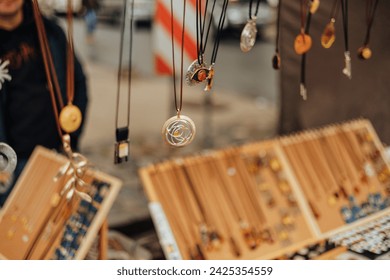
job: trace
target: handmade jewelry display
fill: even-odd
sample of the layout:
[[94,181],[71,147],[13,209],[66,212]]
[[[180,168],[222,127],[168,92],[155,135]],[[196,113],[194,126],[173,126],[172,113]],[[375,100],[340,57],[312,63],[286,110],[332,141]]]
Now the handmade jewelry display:
[[14,189],[7,201],[0,216],[0,258],[17,260],[28,259],[80,259],[84,258],[120,189],[120,181],[107,175],[90,168],[83,170],[85,166],[85,159],[77,153],[73,153],[73,160],[69,163],[69,158],[39,146],[34,151]]
[[240,258],[244,259],[253,258],[259,255],[266,255],[297,242],[310,238],[311,234],[299,207],[288,181],[288,176],[284,171],[284,166],[273,147],[266,145],[255,145],[246,147],[242,150],[234,149],[212,153],[154,165],[143,172],[140,177],[147,176],[151,185],[147,192],[160,202],[174,234],[182,256],[186,259],[213,259],[217,258],[230,259]]
[[174,11],[173,4],[173,0],[171,0],[171,29],[172,51],[172,73],[173,83],[174,91],[173,89],[175,107],[177,115],[167,120],[164,124],[162,128],[162,137],[166,143],[173,147],[182,147],[186,146],[192,142],[195,136],[196,132],[196,128],[194,122],[188,117],[181,114],[183,101],[183,66],[184,42],[184,38],[186,7],[186,0],[184,0],[183,6],[182,19],[181,49],[180,66],[181,64],[180,75],[180,87],[179,102],[177,99],[176,74],[175,60],[174,27],[173,17]]
[[329,242],[337,246],[345,247],[349,250],[368,259],[377,259],[384,255],[388,254],[390,251],[390,214],[386,215],[364,224],[358,226],[353,229],[336,234],[329,238]]
[[[366,120],[357,120],[335,125],[263,142],[248,144],[241,146],[168,161],[141,168],[140,175],[151,203],[160,205],[172,232],[171,236],[165,230],[162,235],[169,238],[171,245],[176,241],[179,252],[174,253],[175,259],[179,256],[185,259],[243,259],[274,258],[326,239],[333,231],[348,227],[389,209],[390,179],[390,169],[384,158],[383,149],[370,122]],[[302,250],[297,258],[315,258],[337,247],[321,246],[317,245],[305,254]],[[172,253],[174,245],[165,250]]]
[[203,82],[207,83],[203,91],[209,91],[212,89],[215,72],[215,65],[218,53],[219,45],[226,16],[226,13],[229,2],[228,0],[224,0],[219,18],[215,39],[211,56],[211,60],[209,66],[205,61],[205,54],[206,50],[213,18],[216,16],[214,13],[217,0],[213,0],[209,14],[209,1],[206,0],[205,5],[202,0],[196,0],[196,30],[197,52],[197,58],[188,68],[185,77],[187,85],[192,86]]
[[122,23],[120,44],[119,59],[117,77],[117,88],[116,107],[115,130],[115,135],[116,139],[114,151],[114,164],[117,164],[128,161],[129,157],[130,149],[129,132],[130,118],[131,98],[132,76],[132,59],[133,37],[134,8],[134,7],[134,0],[129,4],[131,5],[130,10],[129,39],[130,40],[129,53],[128,75],[127,78],[128,82],[127,103],[127,110],[126,119],[127,121],[126,126],[121,127],[119,126],[120,104],[120,95],[122,71],[122,66],[124,47],[124,41],[127,19],[129,1],[125,1],[125,8],[122,17],[123,18]]
[[240,47],[243,52],[247,52],[251,50],[255,44],[256,40],[257,32],[257,27],[256,20],[261,0],[257,0],[255,12],[253,15],[252,12],[253,0],[249,1],[249,18],[241,33],[240,42]]
[[293,137],[282,138],[281,143],[291,165],[304,193],[313,216],[317,220],[320,232],[327,232],[343,225],[352,223],[360,219],[387,208],[390,204],[385,198],[389,195],[389,186],[390,182],[388,166],[381,153],[381,146],[371,126],[362,122],[357,121],[343,127],[331,126],[324,129],[303,134]]
[[367,29],[365,39],[363,45],[363,46],[358,49],[358,56],[360,59],[367,60],[371,58],[372,54],[372,52],[369,46],[369,44],[371,32],[372,27],[375,16],[375,12],[376,12],[379,0],[366,0],[366,13]]

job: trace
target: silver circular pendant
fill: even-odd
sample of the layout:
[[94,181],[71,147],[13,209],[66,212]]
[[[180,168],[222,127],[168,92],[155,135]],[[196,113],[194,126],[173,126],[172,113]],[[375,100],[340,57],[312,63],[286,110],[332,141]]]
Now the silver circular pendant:
[[186,73],[185,80],[187,85],[192,86],[196,85],[197,84],[201,82],[195,79],[193,79],[194,74],[200,69],[206,67],[204,63],[201,66],[199,63],[197,58],[196,60],[194,60],[188,68]]
[[247,23],[243,29],[241,34],[240,47],[243,52],[247,52],[250,51],[255,44],[256,40],[257,32],[257,28],[255,19],[250,19]]
[[17,157],[15,151],[8,145],[4,143],[0,143],[0,193],[4,193],[7,191],[12,180],[12,174],[16,167],[17,161]]
[[182,147],[187,145],[191,143],[195,136],[196,132],[196,128],[194,123],[189,117],[182,115],[178,116],[175,116],[167,120],[164,124],[162,128],[162,135],[165,142],[170,145],[176,147]]

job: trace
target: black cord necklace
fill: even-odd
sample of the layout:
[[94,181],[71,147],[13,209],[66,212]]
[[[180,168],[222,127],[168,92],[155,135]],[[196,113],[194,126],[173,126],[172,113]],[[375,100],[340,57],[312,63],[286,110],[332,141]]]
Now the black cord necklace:
[[213,84],[215,63],[217,58],[221,36],[226,16],[227,9],[229,2],[228,0],[224,0],[217,28],[217,32],[214,43],[209,67],[205,62],[204,58],[213,17],[216,3],[216,0],[214,0],[212,5],[206,33],[205,35],[207,13],[208,11],[209,1],[207,0],[203,11],[202,6],[202,0],[196,0],[196,19],[197,41],[197,59],[188,67],[186,75],[186,83],[191,86],[204,82],[207,82],[204,91],[211,91]]
[[250,0],[249,7],[249,18],[245,26],[242,31],[240,41],[240,47],[243,52],[247,52],[251,50],[255,44],[258,30],[257,29],[256,21],[258,12],[259,10],[260,2],[263,0],[257,0],[255,13],[253,15],[252,12],[253,0]]
[[126,18],[128,11],[128,1],[124,0],[124,5],[125,7],[123,15],[123,20],[121,30],[120,48],[119,57],[118,71],[117,76],[117,96],[115,126],[115,132],[116,140],[115,144],[114,163],[118,164],[128,160],[129,156],[129,150],[130,146],[129,139],[129,135],[131,95],[132,69],[132,57],[133,35],[134,2],[134,0],[132,0],[131,5],[129,34],[130,38],[129,55],[128,75],[127,78],[128,82],[127,107],[127,119],[126,126],[121,127],[119,126],[120,96],[121,81],[122,71],[122,65],[124,49],[124,42],[126,23]]
[[342,73],[348,77],[350,79],[352,78],[351,59],[349,48],[349,41],[348,28],[349,30],[348,23],[348,0],[341,0],[341,6],[343,22],[344,38],[345,49],[344,54],[345,67],[343,68]]
[[174,147],[181,147],[186,146],[192,142],[195,136],[196,132],[196,128],[194,122],[188,117],[181,114],[183,102],[183,73],[184,51],[185,20],[186,16],[186,6],[187,0],[184,0],[183,5],[182,25],[181,44],[180,76],[180,86],[179,101],[177,97],[176,74],[175,60],[174,27],[174,15],[173,0],[170,1],[171,7],[171,32],[172,54],[172,71],[174,102],[177,114],[169,119],[165,122],[162,128],[162,135],[165,142],[170,145]]
[[312,41],[309,33],[311,20],[312,16],[317,10],[320,2],[315,0],[310,0],[310,2],[304,1],[306,0],[301,0],[301,33],[297,36],[294,47],[296,52],[302,54],[301,67],[300,93],[303,100],[307,100],[306,75],[306,56],[312,45]]
[[276,29],[277,27],[276,33],[275,52],[275,53],[272,60],[272,65],[275,70],[276,70],[280,69],[281,65],[281,59],[279,50],[280,44],[280,34],[281,16],[282,0],[279,0],[278,4],[277,13],[277,24]]
[[371,32],[372,27],[374,19],[375,12],[376,12],[379,0],[366,0],[366,9],[367,29],[365,39],[363,45],[363,46],[358,49],[358,56],[360,59],[367,60],[371,58],[372,54],[372,52],[368,45],[369,45],[369,43]]

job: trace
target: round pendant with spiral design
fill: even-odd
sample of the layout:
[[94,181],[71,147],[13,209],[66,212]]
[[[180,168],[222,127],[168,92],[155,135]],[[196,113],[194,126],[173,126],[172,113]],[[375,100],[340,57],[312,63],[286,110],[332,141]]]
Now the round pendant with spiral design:
[[257,31],[256,21],[253,18],[252,20],[248,20],[248,21],[241,33],[240,47],[243,52],[247,52],[250,51],[255,44],[256,41]]
[[182,115],[178,116],[175,116],[167,120],[164,124],[162,128],[162,135],[165,142],[170,145],[176,147],[182,147],[187,145],[191,143],[195,136],[196,132],[196,128],[194,123],[189,117]]

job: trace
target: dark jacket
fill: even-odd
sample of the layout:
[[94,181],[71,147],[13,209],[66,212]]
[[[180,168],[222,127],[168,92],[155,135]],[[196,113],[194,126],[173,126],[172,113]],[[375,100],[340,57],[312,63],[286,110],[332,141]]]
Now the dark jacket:
[[[44,18],[44,23],[46,30],[48,41],[56,71],[64,103],[67,104],[66,87],[66,56],[67,40],[63,31],[54,21]],[[75,58],[75,92],[73,104],[80,108],[83,115],[83,122],[80,128],[75,132],[71,134],[71,142],[74,149],[77,149],[79,140],[85,121],[85,116],[88,100],[87,93],[86,78],[79,62],[77,58]],[[7,142],[7,135],[4,121],[5,101],[7,88],[5,85],[0,92],[0,142]],[[18,177],[28,159],[26,158],[18,158],[18,164],[14,174],[16,178]],[[30,1],[26,1],[24,5],[31,5]],[[2,201],[1,196],[0,197],[0,206]],[[31,9],[27,9],[27,11],[31,11]]]
[[88,10],[92,9],[93,10],[98,10],[100,6],[100,4],[98,0],[83,0],[82,3],[83,7]]

